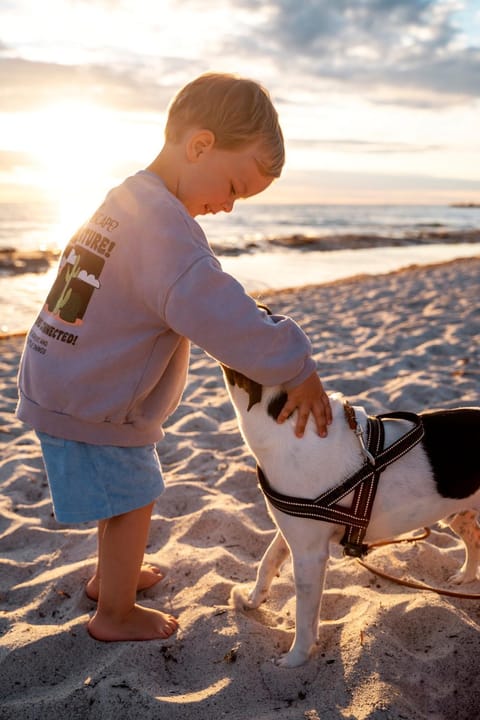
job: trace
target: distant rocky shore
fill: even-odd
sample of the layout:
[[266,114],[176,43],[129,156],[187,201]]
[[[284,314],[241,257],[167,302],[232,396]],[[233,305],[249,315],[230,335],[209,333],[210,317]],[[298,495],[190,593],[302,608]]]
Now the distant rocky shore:
[[21,251],[11,247],[0,248],[0,275],[8,275],[30,273],[30,272],[39,273],[46,272],[52,263],[58,259],[59,255],[59,251],[43,250]]
[[[368,234],[338,234],[326,236],[314,236],[298,234],[276,237],[268,237],[235,245],[231,243],[212,242],[211,247],[217,256],[237,256],[280,249],[297,249],[303,251],[328,251],[348,249],[352,250],[367,248],[433,244],[480,243],[480,229],[456,231],[426,229],[416,232],[406,233],[400,236],[395,236]],[[22,251],[12,247],[0,248],[0,276],[30,273],[42,273],[47,271],[53,262],[58,260],[60,251],[42,250]]]
[[457,208],[480,208],[480,203],[470,202],[466,202],[468,203],[454,203],[450,206],[452,207]]
[[408,233],[397,237],[369,234],[339,234],[328,236],[309,236],[301,234],[295,234],[283,237],[274,237],[253,241],[241,246],[236,246],[224,243],[212,243],[212,248],[217,255],[240,255],[257,251],[271,250],[277,247],[285,249],[289,248],[310,251],[328,251],[348,249],[358,249],[380,247],[403,246],[445,243],[449,244],[462,243],[475,243],[480,242],[480,229],[458,231],[436,230],[426,230]]

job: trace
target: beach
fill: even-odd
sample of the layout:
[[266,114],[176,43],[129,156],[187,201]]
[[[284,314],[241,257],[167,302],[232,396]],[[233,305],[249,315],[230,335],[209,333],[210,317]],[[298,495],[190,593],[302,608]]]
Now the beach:
[[[64,526],[54,519],[37,436],[15,418],[16,374],[24,337],[21,333],[1,338],[0,423],[0,720],[132,720],[220,720],[469,720],[480,715],[479,660],[480,603],[400,586],[378,577],[333,547],[323,598],[319,650],[304,667],[288,670],[277,667],[271,660],[288,649],[293,637],[295,603],[290,562],[274,582],[270,599],[256,611],[237,612],[228,599],[234,585],[253,584],[258,563],[275,532],[256,481],[255,464],[241,438],[217,363],[200,349],[193,346],[188,383],[180,407],[165,425],[166,435],[159,448],[167,489],[155,505],[146,558],[162,567],[166,576],[158,585],[139,594],[140,604],[167,610],[179,618],[180,630],[166,641],[103,643],[93,640],[84,627],[95,606],[85,595],[84,585],[93,570],[97,539],[94,525]],[[276,312],[292,316],[311,338],[320,377],[329,392],[342,392],[352,404],[363,405],[371,415],[385,411],[480,405],[480,261],[479,257],[283,290],[266,289],[258,296]],[[368,555],[368,562],[390,573],[451,590],[448,580],[464,562],[461,542],[448,530],[436,524],[427,540],[380,547]],[[479,579],[459,589],[480,594]]]

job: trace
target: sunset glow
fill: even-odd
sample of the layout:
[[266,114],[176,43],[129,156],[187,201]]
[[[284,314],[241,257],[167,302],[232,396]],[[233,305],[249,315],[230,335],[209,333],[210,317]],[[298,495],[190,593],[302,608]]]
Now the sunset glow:
[[[480,143],[477,124],[480,111],[480,9],[476,1],[425,0],[329,3],[325,0],[297,4],[273,2],[260,6],[249,2],[211,3],[167,1],[157,4],[144,0],[119,3],[47,0],[40,4],[17,0],[0,9],[0,72],[2,76],[0,115],[0,199],[19,199],[45,193],[63,206],[85,202],[149,163],[161,147],[166,108],[174,93],[192,78],[208,70],[235,72],[255,78],[269,88],[279,113],[287,145],[287,164],[282,179],[267,191],[266,202],[318,202],[438,202],[480,199]],[[55,17],[55,22],[44,23],[45,17]]]

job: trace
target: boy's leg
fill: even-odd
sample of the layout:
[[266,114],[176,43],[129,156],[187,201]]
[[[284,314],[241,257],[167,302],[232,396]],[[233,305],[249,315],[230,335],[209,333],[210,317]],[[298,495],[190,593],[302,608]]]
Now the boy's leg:
[[[141,567],[137,589],[137,591],[145,590],[153,586],[163,579],[164,575],[159,567],[150,563],[143,563]],[[94,574],[86,584],[86,593],[88,598],[95,601],[98,600],[99,588],[99,564],[97,563]],[[98,523],[98,558],[100,557],[102,549],[103,534],[108,520],[100,520]]]
[[159,639],[169,637],[178,628],[178,622],[174,617],[156,610],[137,605],[135,601],[141,566],[147,540],[153,503],[147,506],[106,520],[101,539],[99,559],[99,593],[97,611],[88,624],[89,633],[96,639],[107,641]]

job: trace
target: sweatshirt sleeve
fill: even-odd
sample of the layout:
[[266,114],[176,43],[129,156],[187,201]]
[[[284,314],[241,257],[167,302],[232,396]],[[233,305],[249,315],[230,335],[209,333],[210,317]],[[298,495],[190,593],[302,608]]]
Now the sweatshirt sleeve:
[[164,310],[165,321],[175,332],[188,338],[218,361],[242,373],[251,379],[265,386],[284,385],[287,390],[303,382],[315,369],[310,341],[297,324],[290,318],[278,315],[269,316],[263,310],[259,310],[254,300],[248,296],[242,286],[231,276],[223,271],[215,256],[203,256],[191,265],[176,281],[168,293]]

